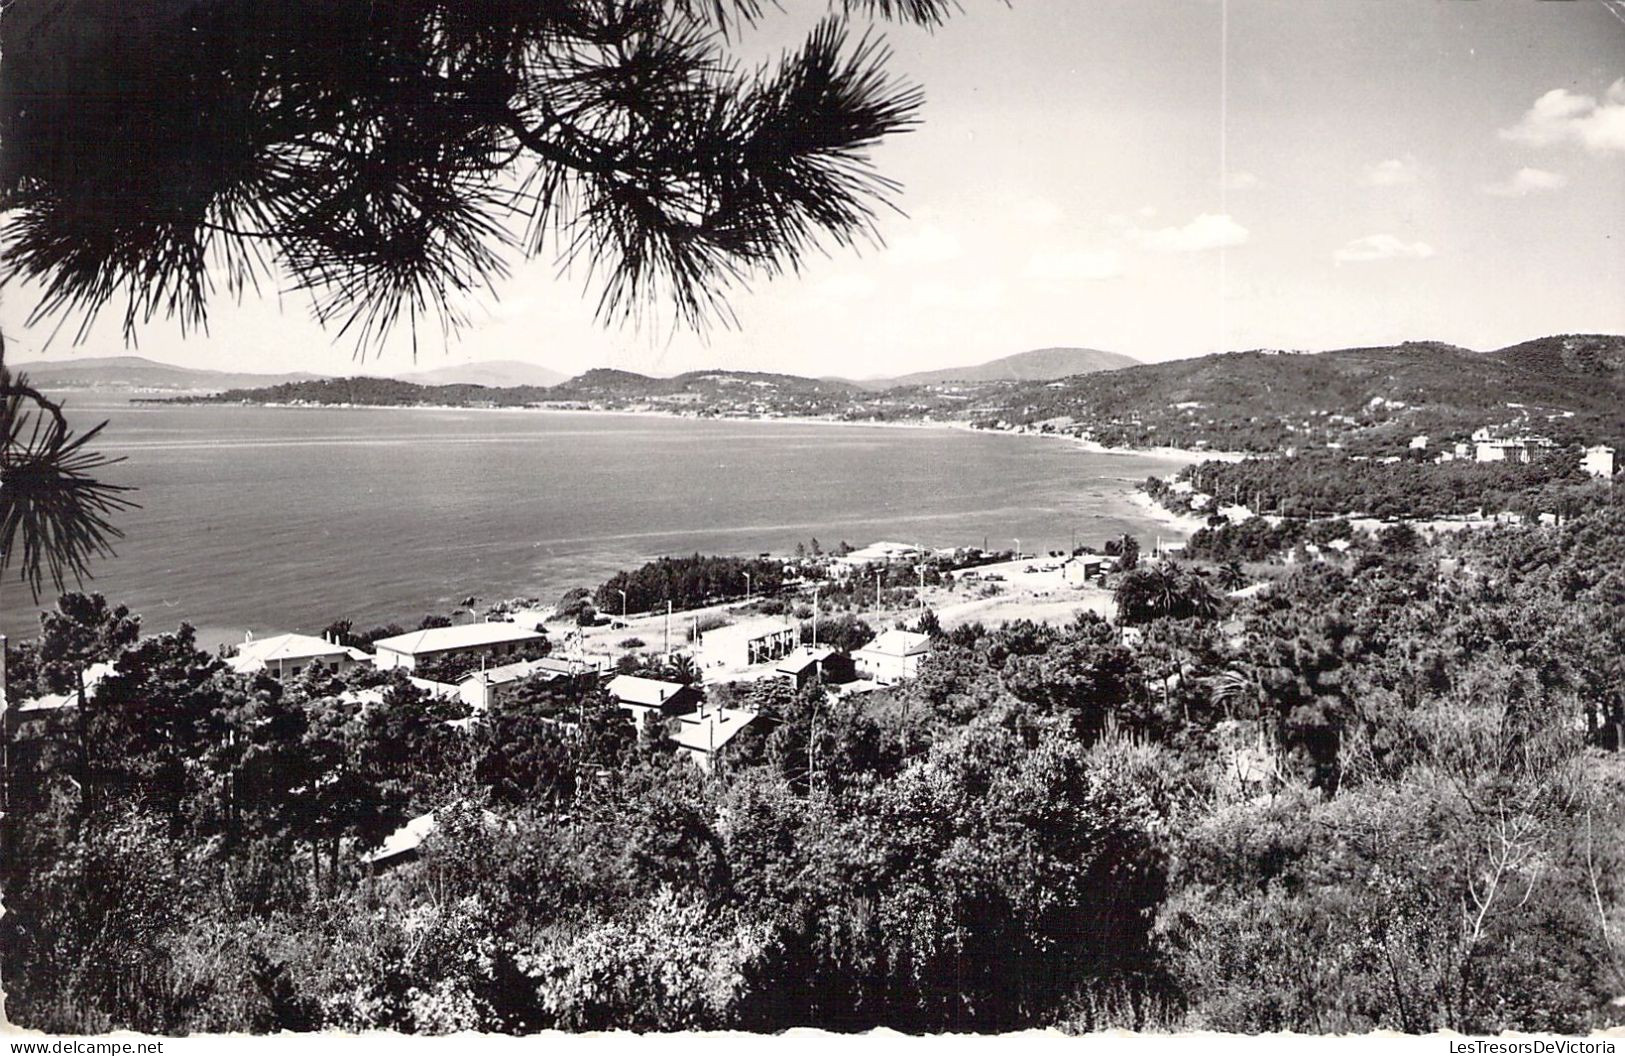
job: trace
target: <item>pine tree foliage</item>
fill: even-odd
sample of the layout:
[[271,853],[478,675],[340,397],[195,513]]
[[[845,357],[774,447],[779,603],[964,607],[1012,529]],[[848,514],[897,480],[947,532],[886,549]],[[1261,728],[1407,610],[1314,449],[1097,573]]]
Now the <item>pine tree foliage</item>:
[[780,8],[758,0],[400,0],[387,4],[306,0],[23,1],[8,5],[0,37],[7,59],[0,75],[0,206],[6,210],[4,279],[41,289],[33,319],[77,319],[81,339],[101,310],[121,301],[126,338],[157,315],[200,329],[217,282],[238,297],[275,278],[310,298],[316,319],[372,348],[400,321],[452,330],[466,323],[470,295],[494,293],[515,251],[581,263],[595,286],[602,320],[633,320],[661,303],[687,326],[728,319],[724,295],[750,278],[792,272],[811,250],[871,240],[898,187],[871,167],[870,148],[914,125],[923,95],[888,72],[889,50],[876,34],[852,31],[853,18],[937,26],[958,6],[951,0],[840,0],[797,48],[756,70],[736,58],[740,36]]

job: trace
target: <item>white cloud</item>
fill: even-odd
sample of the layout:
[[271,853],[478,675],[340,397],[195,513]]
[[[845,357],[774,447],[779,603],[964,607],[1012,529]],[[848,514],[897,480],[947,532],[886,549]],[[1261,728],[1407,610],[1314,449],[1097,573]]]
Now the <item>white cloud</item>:
[[1399,186],[1417,183],[1421,176],[1420,166],[1414,157],[1407,155],[1402,158],[1393,158],[1366,165],[1362,173],[1362,182],[1369,186]]
[[1556,190],[1565,187],[1568,182],[1566,177],[1561,174],[1535,168],[1526,167],[1518,169],[1508,180],[1485,185],[1483,189],[1486,193],[1503,197],[1521,197],[1529,194]]
[[1377,234],[1352,240],[1337,250],[1332,256],[1337,263],[1356,263],[1393,260],[1419,260],[1435,256],[1435,250],[1428,244],[1420,241],[1408,243],[1390,234]]
[[1560,88],[1549,91],[1540,97],[1516,125],[1499,132],[1502,139],[1533,146],[1548,146],[1568,142],[1577,143],[1596,153],[1625,152],[1625,78],[1620,78],[1608,88],[1602,100]]
[[1075,250],[1037,253],[1028,261],[1027,276],[1038,279],[1064,281],[1102,281],[1120,277],[1125,273],[1121,257],[1117,250]]
[[1148,249],[1164,252],[1188,253],[1242,245],[1248,240],[1250,232],[1227,214],[1201,214],[1185,225],[1154,230],[1134,232],[1136,239]]
[[1237,191],[1253,189],[1261,185],[1259,178],[1252,172],[1237,170],[1227,174],[1223,182],[1227,190]]
[[964,247],[958,236],[951,231],[935,225],[928,225],[898,236],[886,252],[887,259],[899,264],[928,265],[943,263],[957,259],[964,254]]

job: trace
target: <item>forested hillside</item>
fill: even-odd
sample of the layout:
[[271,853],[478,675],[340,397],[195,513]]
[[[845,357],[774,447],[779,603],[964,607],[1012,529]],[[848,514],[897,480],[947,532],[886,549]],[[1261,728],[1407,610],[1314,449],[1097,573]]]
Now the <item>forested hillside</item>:
[[[1087,614],[1068,626],[938,627],[920,676],[903,687],[844,699],[770,682],[705,687],[716,700],[760,714],[709,775],[608,705],[590,678],[526,686],[473,717],[375,672],[277,682],[232,674],[184,629],[134,642],[129,613],[72,600],[11,657],[19,688],[96,659],[115,662],[78,736],[12,759],[0,942],[11,1022],[56,1033],[129,1027],[148,1032],[396,1029],[409,1032],[831,1028],[977,1032],[1023,1028],[1351,1032],[1581,1032],[1620,1024],[1625,913],[1625,665],[1625,506],[1605,492],[1562,527],[1496,528],[1428,545],[1411,530],[1344,536],[1349,551],[1296,569],[1273,566],[1272,583],[1243,600],[1222,597],[1242,571],[1159,564],[1125,573],[1117,586],[1132,633]],[[404,821],[433,809],[438,823],[413,860],[375,870],[361,857]]]
[[[1489,355],[1427,341],[1393,347],[1350,349],[1313,354],[1242,352],[1175,361],[1010,388],[995,395],[981,412],[983,420],[1025,425],[1065,417],[1094,439],[1115,446],[1174,445],[1264,452],[1329,442],[1355,443],[1374,449],[1402,449],[1412,435],[1465,437],[1480,426],[1512,422],[1568,442],[1625,438],[1625,374],[1597,375],[1550,369],[1551,362],[1581,361],[1538,354],[1537,343]],[[1612,348],[1625,342],[1608,337]]]

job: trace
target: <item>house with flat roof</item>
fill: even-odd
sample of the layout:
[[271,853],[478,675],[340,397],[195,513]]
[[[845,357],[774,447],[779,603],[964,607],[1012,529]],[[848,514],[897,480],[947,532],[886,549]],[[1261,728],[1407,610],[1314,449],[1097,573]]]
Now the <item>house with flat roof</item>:
[[300,675],[315,664],[335,674],[372,659],[365,651],[341,645],[324,637],[287,633],[264,638],[255,638],[250,631],[228,662],[234,672],[241,674],[263,673],[279,680]]
[[374,664],[383,669],[403,668],[410,671],[425,663],[453,657],[472,656],[496,660],[517,658],[523,649],[542,645],[548,640],[545,634],[509,622],[486,622],[424,629],[379,640],[374,643]]
[[655,712],[668,717],[692,711],[701,703],[701,695],[693,687],[685,684],[631,675],[618,675],[607,683],[604,690],[615,704],[631,713],[635,722],[641,724],[648,713]]
[[760,617],[702,632],[699,645],[702,664],[707,667],[718,666],[735,669],[776,661],[784,657],[799,644],[799,623],[780,617]]
[[890,685],[909,680],[917,676],[921,664],[930,652],[930,638],[926,634],[893,629],[883,632],[867,645],[853,653],[852,657],[858,676],[883,685]]
[[1495,462],[1505,462],[1528,463],[1541,452],[1555,447],[1555,442],[1544,436],[1529,435],[1503,438],[1497,438],[1489,430],[1481,429],[1474,433],[1475,461],[1480,463]]
[[1610,481],[1615,474],[1615,449],[1606,445],[1596,445],[1585,449],[1582,455],[1581,467],[1584,472],[1594,477]]

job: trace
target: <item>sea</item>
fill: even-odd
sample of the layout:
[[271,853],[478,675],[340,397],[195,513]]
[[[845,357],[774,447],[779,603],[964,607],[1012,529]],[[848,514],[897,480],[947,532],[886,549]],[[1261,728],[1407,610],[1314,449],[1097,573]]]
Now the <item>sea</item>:
[[[1182,464],[1173,457],[1092,452],[1066,440],[935,427],[888,427],[811,422],[688,419],[647,414],[467,409],[319,408],[152,404],[99,393],[62,393],[76,429],[108,420],[98,448],[124,460],[104,473],[106,480],[134,486],[140,508],[119,515],[115,557],[95,560],[84,587],[140,613],[149,633],[191,623],[206,646],[287,631],[315,633],[339,617],[365,627],[391,622],[413,627],[426,613],[449,613],[471,595],[482,605],[517,596],[551,602],[573,586],[595,587],[616,571],[662,555],[786,553],[815,539],[825,549],[889,539],[931,546],[985,546],[1045,553],[1130,532],[1146,541],[1175,533],[1130,501],[1134,483]],[[10,572],[0,591],[0,633],[26,637],[37,633],[40,607]]]

